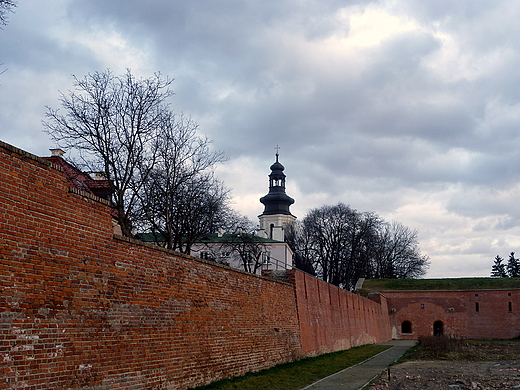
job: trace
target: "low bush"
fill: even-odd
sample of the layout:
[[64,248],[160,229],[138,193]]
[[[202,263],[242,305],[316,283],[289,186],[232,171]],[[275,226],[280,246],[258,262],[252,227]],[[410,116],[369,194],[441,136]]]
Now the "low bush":
[[465,350],[466,342],[461,338],[439,335],[441,336],[419,336],[417,344],[417,352],[420,358],[425,359],[457,358]]
[[409,349],[398,361],[398,363],[415,360],[465,360],[476,361],[509,360],[517,360],[520,355],[520,339],[502,340],[491,339],[489,340],[465,340],[461,338],[444,336],[421,336],[414,347]]

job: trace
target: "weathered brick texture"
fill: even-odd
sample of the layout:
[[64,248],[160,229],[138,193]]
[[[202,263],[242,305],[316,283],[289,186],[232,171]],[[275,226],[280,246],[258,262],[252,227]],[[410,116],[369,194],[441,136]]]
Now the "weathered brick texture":
[[[390,316],[393,338],[416,339],[422,335],[434,335],[434,323],[440,321],[442,325],[442,333],[449,336],[477,339],[489,339],[493,338],[504,339],[520,337],[520,290],[479,290],[475,291],[392,291],[384,292],[387,299]],[[406,321],[410,322],[412,332],[402,333],[402,325]]]
[[294,277],[297,301],[302,349],[305,355],[313,355],[345,349],[360,345],[385,341],[391,338],[388,314],[386,303],[381,304],[326,283],[302,272],[295,272]]
[[180,389],[264,368],[305,356],[371,342],[389,339],[387,308],[382,305],[335,288],[297,271],[289,275],[291,283],[271,280],[115,236],[108,205],[98,199],[71,191],[62,172],[50,163],[4,143],[0,143],[0,389]]

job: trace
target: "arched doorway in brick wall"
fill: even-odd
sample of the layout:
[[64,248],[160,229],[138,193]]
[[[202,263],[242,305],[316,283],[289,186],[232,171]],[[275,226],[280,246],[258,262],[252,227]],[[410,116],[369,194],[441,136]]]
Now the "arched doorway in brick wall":
[[442,321],[435,321],[433,325],[433,334],[436,336],[440,336],[444,334],[444,325]]
[[409,321],[403,321],[401,325],[401,334],[411,334],[412,332],[412,323]]

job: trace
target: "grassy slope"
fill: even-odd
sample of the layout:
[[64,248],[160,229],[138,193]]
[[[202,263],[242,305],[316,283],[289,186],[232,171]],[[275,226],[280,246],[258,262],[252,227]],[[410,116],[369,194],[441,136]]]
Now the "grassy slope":
[[445,279],[375,279],[371,280],[367,279],[363,284],[363,290],[368,291],[381,291],[404,290],[475,290],[498,289],[520,289],[520,278],[447,278]]
[[238,378],[222,380],[209,385],[196,388],[196,390],[292,390],[299,389],[320,379],[346,368],[359,363],[390,347],[379,345],[366,345],[338,352],[321,355],[313,358],[308,358],[293,362],[276,366],[272,368],[255,373],[250,373]]

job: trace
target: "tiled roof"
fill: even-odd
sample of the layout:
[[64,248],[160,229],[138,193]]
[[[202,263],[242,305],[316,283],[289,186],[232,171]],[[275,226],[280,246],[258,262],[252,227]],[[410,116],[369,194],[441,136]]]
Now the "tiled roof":
[[79,190],[81,190],[104,199],[109,200],[110,198],[110,186],[108,180],[95,180],[89,175],[83,172],[59,156],[43,157],[42,158],[56,165],[61,167],[67,178],[71,186]]

